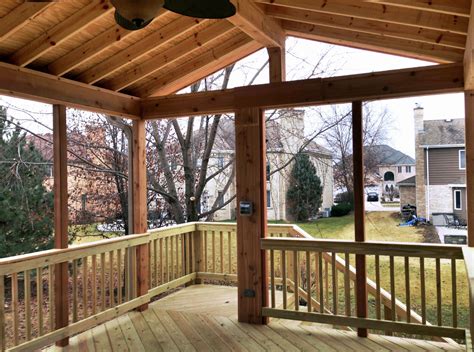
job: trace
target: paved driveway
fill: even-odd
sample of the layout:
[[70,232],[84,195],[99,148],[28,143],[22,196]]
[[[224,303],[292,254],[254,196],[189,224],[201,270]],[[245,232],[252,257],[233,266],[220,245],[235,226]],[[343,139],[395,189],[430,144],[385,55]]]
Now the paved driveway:
[[370,202],[366,201],[365,204],[365,210],[368,211],[382,211],[393,212],[397,212],[399,211],[399,207],[385,207],[379,202],[381,201],[375,202]]

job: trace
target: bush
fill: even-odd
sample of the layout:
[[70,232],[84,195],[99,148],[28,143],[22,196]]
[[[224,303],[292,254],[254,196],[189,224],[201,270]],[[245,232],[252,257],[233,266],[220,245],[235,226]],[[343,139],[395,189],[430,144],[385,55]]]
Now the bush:
[[348,214],[352,209],[352,204],[348,203],[339,203],[341,204],[334,205],[332,206],[331,211],[331,216],[338,217],[344,216]]

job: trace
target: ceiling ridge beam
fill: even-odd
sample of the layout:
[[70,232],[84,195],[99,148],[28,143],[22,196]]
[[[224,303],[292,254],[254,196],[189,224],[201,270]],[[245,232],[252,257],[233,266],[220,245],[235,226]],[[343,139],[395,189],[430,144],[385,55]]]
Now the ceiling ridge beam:
[[61,104],[86,110],[96,112],[135,119],[140,118],[141,114],[140,99],[132,96],[103,89],[67,79],[5,63],[0,63],[0,94],[52,104]]
[[406,39],[441,46],[451,47],[459,49],[464,49],[466,41],[466,36],[445,31],[420,28],[398,24],[386,23],[382,21],[357,18],[329,14],[307,10],[306,11],[288,7],[275,6],[265,5],[265,13],[269,16],[274,17],[279,19],[318,25],[328,27],[372,34],[381,36],[402,39]]
[[92,84],[101,80],[149,52],[167,43],[179,35],[189,32],[203,20],[201,20],[182,16],[156,31],[151,33],[143,39],[120,51],[112,56],[97,64],[78,75],[77,80],[85,83]]
[[236,8],[236,14],[227,20],[233,24],[252,38],[267,47],[284,47],[286,35],[279,22],[279,21],[269,17],[251,0],[232,0],[232,1]]
[[94,0],[88,5],[46,31],[39,37],[31,41],[9,57],[9,61],[13,64],[24,67],[49,51],[88,25],[93,21],[113,11],[113,7],[105,0]]
[[418,10],[427,11],[452,15],[464,17],[470,17],[470,10],[471,0],[401,0],[365,0],[366,2],[370,2],[393,6],[409,8]]
[[173,93],[180,90],[205,77],[223,68],[260,49],[262,45],[254,40],[244,33],[241,32],[234,37],[218,45],[194,58],[187,61],[177,69],[155,78],[132,92],[138,96],[143,97],[154,95],[165,95]]
[[255,0],[259,3],[275,5],[338,15],[342,15],[357,18],[382,21],[390,23],[400,24],[437,30],[444,30],[459,34],[467,34],[468,18],[443,14],[439,14],[425,11],[419,11],[408,8],[402,8],[373,3],[362,1],[355,2],[351,0],[333,0],[329,1],[325,0]]
[[335,77],[308,79],[304,80],[281,82],[235,88],[223,90],[154,97],[142,99],[142,115],[144,119],[176,118],[180,117],[221,113],[230,113],[240,108],[257,107],[264,109],[272,109],[299,106],[299,107],[352,102],[356,100],[368,101],[425,95],[449,93],[462,91],[464,85],[462,64],[437,65]]
[[208,44],[220,39],[224,35],[235,29],[230,23],[224,21],[219,21],[212,24],[208,27],[200,31],[196,32],[171,48],[155,56],[119,75],[109,80],[104,82],[101,86],[114,91],[119,91],[158,71],[171,64],[185,55],[190,54]]
[[23,2],[7,14],[0,19],[0,41],[4,40],[11,36],[24,27],[30,22],[32,18],[43,11],[53,3],[41,2]]
[[464,50],[444,47],[440,47],[428,44],[401,39],[392,39],[388,40],[384,37],[367,33],[355,32],[348,30],[327,27],[284,20],[283,25],[288,34],[296,37],[324,42],[337,45],[341,45],[365,50],[369,50],[417,59],[439,63],[449,63],[462,61]]

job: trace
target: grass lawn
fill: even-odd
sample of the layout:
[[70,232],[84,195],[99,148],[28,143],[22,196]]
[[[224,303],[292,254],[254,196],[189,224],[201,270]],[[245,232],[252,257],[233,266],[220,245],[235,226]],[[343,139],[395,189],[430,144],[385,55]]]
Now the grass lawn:
[[[371,212],[366,214],[366,232],[367,240],[376,241],[405,242],[429,242],[434,243],[438,242],[433,226],[413,227],[401,227],[397,226],[401,221],[396,213],[384,212]],[[351,214],[343,217],[319,219],[315,222],[297,224],[315,238],[330,239],[339,239],[352,240],[354,236],[354,218]],[[427,312],[427,320],[436,325],[437,323],[436,276],[436,264],[434,259],[425,259],[425,269]],[[468,299],[469,295],[465,270],[463,261],[458,260],[456,264],[457,274],[457,281],[458,317],[460,327],[467,327],[469,315]],[[452,325],[452,315],[451,260],[441,260],[442,313],[444,325]],[[420,265],[418,258],[411,258],[409,267],[410,279],[410,295],[412,308],[421,315]],[[406,295],[404,258],[395,258],[395,294],[402,302],[406,302]],[[380,257],[381,275],[381,284],[385,290],[390,291],[389,267],[389,257]],[[373,256],[367,256],[367,270],[369,278],[375,280],[375,260]],[[375,315],[375,297],[369,297],[369,312]],[[354,265],[354,257],[351,255],[351,264]],[[343,282],[340,277],[340,287],[343,287]],[[343,299],[341,295],[340,300],[343,308]]]

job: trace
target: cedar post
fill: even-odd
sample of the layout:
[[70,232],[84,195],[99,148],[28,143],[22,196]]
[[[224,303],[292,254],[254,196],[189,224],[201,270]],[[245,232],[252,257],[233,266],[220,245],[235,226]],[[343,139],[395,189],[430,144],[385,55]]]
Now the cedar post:
[[474,183],[474,142],[470,142],[474,140],[474,91],[465,91],[465,128],[466,172],[466,193],[467,201],[468,245],[470,247],[474,247],[474,187],[470,186]]
[[[67,136],[66,107],[63,105],[53,105],[53,146],[54,154],[53,158],[54,190],[54,222],[55,244],[55,249],[63,249],[68,247],[68,193],[67,170]],[[55,328],[59,329],[67,326],[69,317],[68,291],[68,262],[55,265],[54,287],[55,299]],[[56,343],[58,346],[63,347],[68,345],[69,339],[65,338]]]
[[[132,193],[133,201],[133,224],[132,228],[134,234],[141,234],[147,232],[147,189],[146,166],[146,134],[145,127],[146,121],[142,120],[135,120],[132,127],[133,133],[133,148],[132,159],[133,187]],[[144,244],[137,247],[137,296],[139,297],[147,294],[149,289],[149,244]],[[146,304],[138,308],[141,311],[146,310],[149,306]]]
[[281,47],[272,47],[267,49],[269,60],[269,79],[270,83],[278,82],[282,82],[286,80],[286,68],[285,49],[284,47],[280,48]]
[[265,125],[264,112],[258,108],[248,108],[237,111],[235,117],[236,163],[237,205],[238,209],[241,201],[251,202],[253,209],[252,215],[241,215],[237,210],[237,255],[238,277],[238,321],[255,324],[266,324],[268,320],[262,316],[262,308],[268,305],[268,275],[266,269],[266,253],[260,249],[260,239],[266,237],[267,228],[266,189],[266,160]]
[[[352,103],[352,121],[353,125],[352,129],[353,137],[353,165],[354,201],[355,242],[365,242],[365,210],[364,187],[363,129],[363,122],[362,101],[357,101]],[[357,317],[366,318],[368,313],[367,302],[366,261],[365,255],[356,255],[356,297]],[[363,328],[358,328],[358,337],[367,337],[367,329]]]

